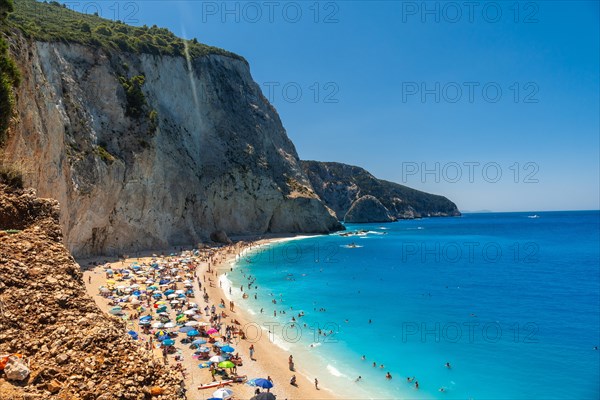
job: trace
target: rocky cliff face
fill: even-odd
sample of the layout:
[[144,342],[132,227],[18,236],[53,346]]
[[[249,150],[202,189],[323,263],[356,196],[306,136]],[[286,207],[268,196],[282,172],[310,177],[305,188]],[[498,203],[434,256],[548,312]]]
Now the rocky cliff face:
[[319,196],[336,214],[339,219],[348,222],[385,222],[397,219],[406,219],[439,216],[459,216],[460,214],[455,204],[444,197],[423,192],[391,182],[377,179],[367,171],[359,167],[333,162],[302,161],[302,166],[315,191]]
[[0,400],[33,399],[94,399],[101,400],[150,398],[151,389],[157,387],[163,391],[162,399],[180,399],[184,397],[180,392],[181,375],[153,360],[149,352],[125,334],[126,325],[122,320],[103,314],[90,297],[86,294],[79,267],[61,242],[62,236],[58,221],[59,207],[55,200],[38,199],[32,190],[14,190],[0,184],[0,355],[18,353],[24,355],[31,372],[23,374],[21,381],[9,381],[10,376],[5,373],[0,374]]
[[[67,246],[75,255],[124,252],[194,242],[208,238],[211,232],[221,229],[230,235],[272,232],[301,232],[324,233],[343,228],[314,192],[302,169],[294,146],[288,138],[277,114],[250,75],[246,61],[219,55],[211,55],[188,61],[183,57],[157,56],[143,54],[113,53],[82,45],[28,41],[18,34],[11,35],[11,52],[22,72],[23,80],[17,92],[18,117],[11,129],[5,150],[5,158],[25,171],[26,185],[34,187],[41,196],[56,198],[61,204],[61,223]],[[131,110],[133,101],[123,84],[140,75],[146,77],[141,89],[146,105],[137,117]]]

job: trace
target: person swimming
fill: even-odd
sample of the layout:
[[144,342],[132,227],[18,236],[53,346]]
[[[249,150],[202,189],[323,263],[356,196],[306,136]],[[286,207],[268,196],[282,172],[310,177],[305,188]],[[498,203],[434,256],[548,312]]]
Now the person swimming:
[[361,376],[358,376],[355,381],[355,382],[359,382],[362,378]]
[[450,363],[448,362],[447,361],[445,365],[446,367],[446,368],[450,369],[451,367]]
[[392,377],[390,373],[388,372],[387,371],[386,378],[387,379],[392,379]]

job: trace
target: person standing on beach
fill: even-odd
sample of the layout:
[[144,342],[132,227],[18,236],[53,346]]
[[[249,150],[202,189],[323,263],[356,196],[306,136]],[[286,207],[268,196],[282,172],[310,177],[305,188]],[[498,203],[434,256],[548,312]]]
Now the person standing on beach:
[[316,377],[314,381],[315,385],[315,389],[318,390],[319,390],[318,385],[318,380]]
[[290,371],[294,371],[294,366],[293,357],[294,356],[290,355],[288,360],[289,368]]
[[254,355],[254,347],[252,343],[249,349],[250,359],[254,361],[255,361],[253,357]]

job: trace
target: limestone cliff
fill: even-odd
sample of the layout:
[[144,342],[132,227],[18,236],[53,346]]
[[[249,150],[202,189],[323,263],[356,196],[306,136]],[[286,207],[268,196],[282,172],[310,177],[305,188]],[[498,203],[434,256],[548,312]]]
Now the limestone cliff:
[[[298,232],[325,233],[343,228],[314,192],[302,169],[294,146],[287,136],[278,115],[251,77],[248,64],[240,57],[211,54],[186,61],[186,57],[110,51],[101,48],[72,43],[35,41],[14,30],[9,37],[10,50],[23,76],[17,95],[17,117],[12,125],[4,153],[7,160],[25,170],[25,185],[34,187],[41,196],[56,198],[62,206],[61,223],[67,246],[76,255],[123,252],[194,242],[208,238],[211,232],[221,229],[230,235],[275,232]],[[138,93],[127,91],[141,75],[144,83],[137,84]]]
[[332,162],[302,161],[302,166],[315,191],[319,196],[336,214],[339,219],[348,222],[385,222],[397,219],[409,219],[430,216],[456,216],[460,215],[456,205],[445,197],[422,192],[399,184],[378,179],[362,168],[345,164]]

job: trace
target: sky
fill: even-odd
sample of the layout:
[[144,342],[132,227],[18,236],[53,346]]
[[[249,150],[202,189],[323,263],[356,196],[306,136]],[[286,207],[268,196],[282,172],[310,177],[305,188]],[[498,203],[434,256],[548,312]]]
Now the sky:
[[[461,210],[526,211],[600,209],[599,2],[522,1],[425,2],[419,1],[156,1],[98,1],[101,16],[135,25],[156,25],[169,28],[178,35],[232,51],[248,59],[253,77],[278,111],[301,159],[342,162],[362,166],[375,176],[450,198]],[[82,12],[87,2],[71,2],[71,7]]]

